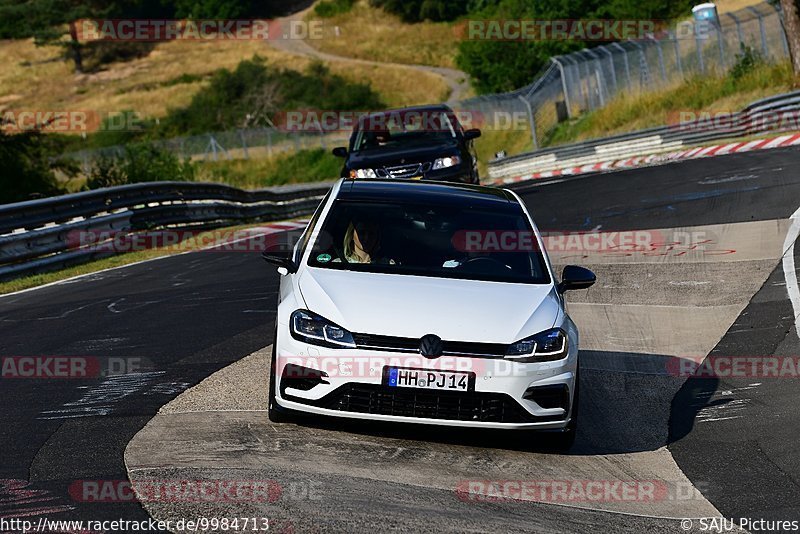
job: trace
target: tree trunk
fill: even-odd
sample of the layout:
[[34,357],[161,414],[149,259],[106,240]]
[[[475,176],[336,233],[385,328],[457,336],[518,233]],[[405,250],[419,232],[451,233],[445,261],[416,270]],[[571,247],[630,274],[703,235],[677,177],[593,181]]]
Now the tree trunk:
[[75,64],[76,73],[84,73],[82,60],[81,47],[78,36],[77,29],[75,22],[71,21],[69,24],[70,41],[69,46],[72,58]]
[[795,0],[780,0],[783,16],[783,25],[787,40],[793,67],[794,76],[800,76],[800,19],[798,16],[798,9]]

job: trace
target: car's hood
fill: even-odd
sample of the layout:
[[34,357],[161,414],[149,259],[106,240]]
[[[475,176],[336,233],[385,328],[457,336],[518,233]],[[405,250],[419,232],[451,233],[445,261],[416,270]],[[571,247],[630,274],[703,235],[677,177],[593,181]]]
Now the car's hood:
[[434,334],[445,340],[502,343],[507,344],[552,327],[559,314],[558,298],[552,285],[514,284],[400,275],[376,274],[311,268],[303,271],[299,281],[299,287],[308,309],[353,332],[360,333],[419,338],[427,334]]
[[350,155],[349,164],[350,168],[369,168],[428,162],[432,162],[436,158],[457,154],[459,150],[458,142],[454,141],[425,146],[416,145],[393,149],[385,148],[355,152]]

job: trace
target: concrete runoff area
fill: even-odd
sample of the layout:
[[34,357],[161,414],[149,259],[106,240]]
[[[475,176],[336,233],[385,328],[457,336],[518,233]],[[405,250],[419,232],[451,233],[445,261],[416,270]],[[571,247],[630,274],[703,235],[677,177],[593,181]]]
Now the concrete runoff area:
[[[401,530],[428,518],[419,530],[483,531],[494,527],[484,508],[493,506],[503,518],[502,529],[573,531],[603,524],[617,531],[682,531],[679,518],[720,516],[720,512],[701,495],[704,488],[688,480],[667,450],[671,401],[687,379],[672,372],[677,357],[701,358],[716,345],[780,261],[788,221],[772,220],[649,231],[656,235],[671,236],[677,234],[715,237],[686,255],[618,255],[588,252],[576,262],[597,270],[598,282],[593,289],[569,295],[569,311],[581,330],[581,412],[578,439],[568,455],[555,454],[508,432],[380,424],[321,418],[289,424],[272,424],[266,414],[270,346],[216,373],[165,406],[126,447],[125,460],[132,483],[155,479],[274,480],[286,488],[315,487],[316,497],[278,499],[271,503],[231,503],[142,502],[149,513],[159,519],[237,512],[265,516],[296,529]],[[470,481],[511,481],[656,481],[662,490],[659,498],[550,500],[523,495],[497,501],[465,498],[458,490]],[[557,270],[572,260],[552,254]],[[561,516],[562,509],[581,510],[578,514]],[[546,506],[549,514],[537,513]]]

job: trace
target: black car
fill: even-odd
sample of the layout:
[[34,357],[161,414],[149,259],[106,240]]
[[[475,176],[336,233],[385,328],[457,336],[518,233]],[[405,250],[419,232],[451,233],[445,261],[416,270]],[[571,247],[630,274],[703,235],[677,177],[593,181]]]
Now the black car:
[[479,184],[477,158],[473,143],[482,133],[477,129],[464,130],[452,109],[444,105],[405,108],[363,115],[355,126],[349,142],[349,148],[339,147],[333,150],[334,155],[346,158],[341,177],[358,178],[388,178],[443,181]]

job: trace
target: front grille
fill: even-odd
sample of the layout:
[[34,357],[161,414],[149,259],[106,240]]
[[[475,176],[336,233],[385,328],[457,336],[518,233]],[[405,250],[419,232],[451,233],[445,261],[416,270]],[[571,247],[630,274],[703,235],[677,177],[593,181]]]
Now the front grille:
[[[366,334],[353,334],[357,349],[417,353],[419,352],[420,339],[412,338]],[[503,357],[506,353],[508,346],[504,344],[451,341],[443,341],[443,355],[477,357]]]
[[505,423],[522,423],[556,421],[562,420],[564,416],[537,417],[530,414],[508,395],[496,393],[437,391],[391,387],[375,384],[350,383],[342,386],[319,401],[313,402],[314,405],[337,411],[447,420]]
[[416,163],[415,164],[403,165],[388,167],[383,168],[388,178],[405,178],[422,174],[422,164]]

